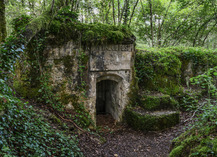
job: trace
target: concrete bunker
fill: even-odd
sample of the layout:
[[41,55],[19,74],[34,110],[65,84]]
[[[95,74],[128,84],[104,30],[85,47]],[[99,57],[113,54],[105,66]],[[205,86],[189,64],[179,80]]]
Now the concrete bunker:
[[[85,48],[80,47],[76,41],[71,40],[60,45],[47,44],[43,52],[43,63],[40,64],[46,68],[47,66],[49,70],[45,71],[50,74],[50,83],[53,87],[55,93],[59,96],[61,104],[65,106],[66,109],[75,110],[79,108],[78,105],[83,105],[84,110],[88,112],[94,122],[96,122],[96,115],[101,112],[106,113],[110,113],[115,121],[121,121],[124,110],[128,103],[128,94],[130,91],[130,85],[133,79],[133,72],[135,49],[134,40],[117,44],[105,44],[97,45]],[[48,44],[54,39],[50,36]],[[81,86],[84,81],[85,87]]]

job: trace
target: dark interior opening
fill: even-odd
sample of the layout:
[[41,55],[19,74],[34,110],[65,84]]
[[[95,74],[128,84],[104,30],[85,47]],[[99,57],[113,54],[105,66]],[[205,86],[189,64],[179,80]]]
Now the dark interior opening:
[[103,80],[99,82],[98,81],[96,88],[96,114],[109,114],[107,113],[113,114],[110,112],[113,112],[113,107],[115,103],[116,99],[116,91],[115,91],[117,83],[115,81],[109,80]]

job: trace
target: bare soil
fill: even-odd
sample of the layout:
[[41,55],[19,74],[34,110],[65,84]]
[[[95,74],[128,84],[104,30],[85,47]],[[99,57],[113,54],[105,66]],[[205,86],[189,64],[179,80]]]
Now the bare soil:
[[96,130],[82,132],[82,131],[77,130],[73,124],[67,121],[63,121],[67,127],[62,126],[55,122],[50,118],[52,114],[48,108],[38,104],[31,102],[32,105],[35,111],[43,116],[47,122],[49,122],[53,129],[58,130],[64,131],[67,135],[72,136],[78,135],[79,142],[79,146],[85,157],[168,157],[169,153],[172,142],[173,139],[177,137],[187,129],[187,127],[191,121],[186,121],[186,119],[190,119],[191,115],[185,112],[181,113],[181,122],[177,126],[162,131],[146,132],[136,131],[128,127],[125,123],[117,124],[110,115],[97,115],[97,123],[98,129]]
[[115,122],[110,115],[97,115],[97,124],[99,127],[99,131],[100,137],[94,134],[84,133],[79,135],[79,145],[82,151],[86,157],[167,157],[169,154],[171,144],[173,139],[180,135],[185,130],[189,123],[184,123],[185,120],[191,116],[187,113],[181,113],[181,123],[172,128],[167,129],[162,131],[152,132],[145,132],[136,131],[130,128],[124,124],[115,124]]

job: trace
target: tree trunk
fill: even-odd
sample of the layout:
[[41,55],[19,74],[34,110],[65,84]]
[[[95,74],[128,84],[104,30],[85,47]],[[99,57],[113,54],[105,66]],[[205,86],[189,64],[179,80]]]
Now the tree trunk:
[[209,35],[212,31],[215,27],[216,29],[217,23],[217,19],[216,22],[213,26],[208,32],[203,40],[202,44],[200,45],[203,46],[204,46],[207,39]]
[[124,25],[127,25],[128,19],[128,15],[129,11],[128,6],[129,8],[129,0],[125,0],[126,5],[125,5],[124,18]]
[[113,12],[113,17],[114,25],[116,25],[115,14],[115,5],[114,7],[115,3],[114,5],[114,0],[112,0]]
[[5,12],[5,4],[4,0],[0,0],[0,45],[2,41],[3,42],[4,42],[7,35],[6,28]]
[[153,24],[153,19],[152,6],[152,0],[149,0],[150,14],[150,23],[151,35],[152,47],[154,47],[154,37]]
[[163,18],[162,22],[159,26],[158,33],[158,46],[160,47],[162,43],[161,40],[162,29],[166,18],[168,14],[170,6],[171,6],[172,0],[170,0],[170,2],[168,6],[165,14]]
[[120,24],[120,0],[118,0],[118,24]]
[[23,7],[25,7],[25,1],[23,0],[21,0],[22,6]]
[[119,26],[121,23],[122,19],[126,5],[125,1],[126,2],[125,0],[124,5],[122,9],[119,21]]
[[139,0],[137,0],[135,5],[134,6],[132,13],[130,17],[129,25],[127,26],[130,26],[132,19],[134,15],[135,10],[138,4]]
[[108,25],[109,21],[108,17],[111,6],[111,0],[109,2],[109,7],[107,12],[106,15],[105,20],[106,18],[106,22]]
[[63,6],[64,6],[64,2],[61,0],[56,0],[54,4],[53,3],[47,8],[45,12],[38,17],[34,19],[27,25],[25,30],[22,34],[23,38],[24,38],[26,43],[24,44],[27,44],[38,32],[44,28],[48,28],[49,25],[53,18],[53,17],[59,9]]

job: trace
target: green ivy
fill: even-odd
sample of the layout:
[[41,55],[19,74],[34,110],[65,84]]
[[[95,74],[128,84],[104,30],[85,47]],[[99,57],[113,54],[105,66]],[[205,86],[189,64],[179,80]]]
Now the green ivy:
[[31,20],[31,16],[27,15],[22,15],[12,20],[12,25],[15,32],[18,32],[25,28],[25,27]]
[[217,67],[216,67],[209,69],[207,72],[201,75],[199,75],[190,79],[191,80],[191,84],[196,85],[196,86],[201,88],[206,91],[209,97],[213,97],[217,98],[217,90],[216,86],[217,74]]
[[18,36],[9,36],[6,40],[6,42],[1,45],[0,50],[0,78],[4,79],[8,79],[13,72],[14,70],[14,65],[16,61],[17,57],[18,59],[20,55],[25,50],[25,46],[24,45],[25,41],[23,40],[21,35],[16,35]]
[[34,112],[31,106],[28,106],[12,95],[12,90],[8,87],[4,81],[0,79],[0,89],[4,92],[0,92],[0,106],[4,106],[4,114],[0,116],[0,156],[83,156],[80,150],[77,146],[77,141],[74,136],[68,137],[64,135],[60,132],[60,133],[55,131],[50,127],[48,123],[44,122],[43,118],[41,116]]

